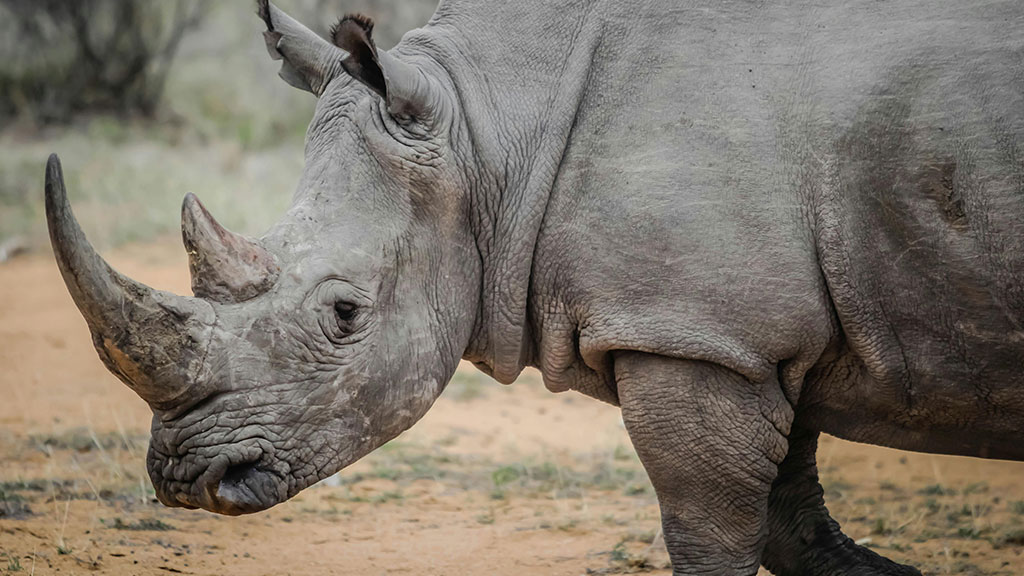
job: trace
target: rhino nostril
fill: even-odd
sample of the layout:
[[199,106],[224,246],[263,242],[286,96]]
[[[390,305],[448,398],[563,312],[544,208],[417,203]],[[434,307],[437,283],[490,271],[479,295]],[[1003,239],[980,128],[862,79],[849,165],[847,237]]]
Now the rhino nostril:
[[233,515],[260,511],[276,504],[284,499],[276,476],[260,466],[257,460],[229,466],[216,485],[215,492],[216,512]]
[[234,485],[242,482],[256,471],[256,462],[247,462],[234,465],[228,467],[220,481],[221,485]]
[[246,514],[264,510],[287,499],[287,481],[270,467],[261,452],[245,454],[248,459],[232,464],[222,461],[213,463],[194,483],[191,490],[178,498],[180,505],[196,505],[210,511],[228,515]]

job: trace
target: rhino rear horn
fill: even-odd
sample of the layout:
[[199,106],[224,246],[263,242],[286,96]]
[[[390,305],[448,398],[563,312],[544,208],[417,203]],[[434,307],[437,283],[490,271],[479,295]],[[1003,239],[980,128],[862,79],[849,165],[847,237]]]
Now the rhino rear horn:
[[200,371],[214,318],[213,310],[209,303],[156,290],[128,278],[115,271],[96,252],[86,238],[69,205],[60,162],[56,155],[51,155],[47,163],[45,179],[45,203],[48,228],[56,261],[69,292],[90,328],[95,348],[106,366],[156,410],[170,409],[186,401],[189,389]]
[[231,232],[220,225],[205,208],[195,195],[190,193],[185,196],[182,207],[182,232],[183,242],[188,253],[193,292],[195,296],[223,303],[240,302],[250,299],[268,290],[276,281],[279,269],[272,255],[256,242]]

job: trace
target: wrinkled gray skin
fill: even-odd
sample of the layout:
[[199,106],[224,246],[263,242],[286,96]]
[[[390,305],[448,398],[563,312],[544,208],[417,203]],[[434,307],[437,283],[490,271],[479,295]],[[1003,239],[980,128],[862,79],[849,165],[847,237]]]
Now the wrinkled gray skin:
[[[189,197],[184,212],[196,299],[154,292],[112,272],[89,248],[69,213],[56,160],[48,167],[48,210],[57,258],[106,364],[155,408],[148,468],[162,502],[232,514],[265,510],[345,466],[409,427],[431,406],[463,356],[502,382],[512,382],[526,364],[540,367],[550,390],[576,390],[617,405],[658,493],[674,574],[754,574],[759,563],[782,575],[917,575],[850,542],[825,510],[814,460],[818,433],[911,450],[1024,460],[1024,63],[1024,3],[1014,0],[959,4],[937,0],[815,2],[525,2],[444,0],[428,27],[410,32],[390,54],[362,50],[350,26],[333,38],[349,52],[316,38],[275,9],[262,8],[272,57],[283,58],[282,77],[320,97],[308,134],[305,170],[289,212],[257,243],[226,233]],[[387,86],[372,78],[378,64]]]

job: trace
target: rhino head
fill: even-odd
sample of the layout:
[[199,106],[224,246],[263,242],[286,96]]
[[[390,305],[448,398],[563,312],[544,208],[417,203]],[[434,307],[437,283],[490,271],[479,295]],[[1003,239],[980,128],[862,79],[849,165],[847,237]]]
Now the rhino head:
[[307,131],[305,168],[290,209],[260,240],[251,240],[224,230],[192,194],[184,198],[181,229],[189,257],[194,298],[154,290],[116,272],[90,247],[70,209],[58,158],[51,156],[46,169],[46,210],[52,245],[66,285],[89,326],[96,349],[107,368],[147,402],[154,413],[147,467],[159,500],[165,504],[235,515],[266,509],[329,476],[407,429],[427,411],[452,375],[472,333],[480,289],[480,258],[469,223],[467,189],[451,144],[457,101],[440,68],[425,59],[404,61],[373,46],[369,20],[346,16],[332,31],[329,43],[264,1],[258,3],[270,56],[283,61],[282,78],[318,96],[317,111]]

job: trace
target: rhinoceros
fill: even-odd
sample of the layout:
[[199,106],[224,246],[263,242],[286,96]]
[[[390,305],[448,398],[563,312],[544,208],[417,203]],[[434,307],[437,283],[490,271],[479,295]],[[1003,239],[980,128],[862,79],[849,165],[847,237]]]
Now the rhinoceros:
[[408,428],[428,410],[464,358],[502,383],[512,383],[526,366],[538,367],[551,391],[574,390],[621,407],[626,428],[656,490],[674,574],[754,574],[762,564],[778,575],[919,575],[853,543],[828,515],[814,460],[819,433],[908,450],[1024,461],[1024,3],[1014,0],[957,3],[940,0],[752,1],[443,0],[432,20],[389,51],[376,49],[369,18],[344,16],[323,39],[264,0],[257,3],[267,47],[287,82],[319,98],[306,140],[304,170],[289,211],[258,241],[226,231],[191,194],[184,199],[182,232],[190,258],[193,298],[153,290],[114,271],[90,246],[72,214],[56,156],[46,169],[46,210],[56,260],[105,365],[149,404],[154,414],[147,468],[161,503],[234,515],[265,510],[338,471]]

